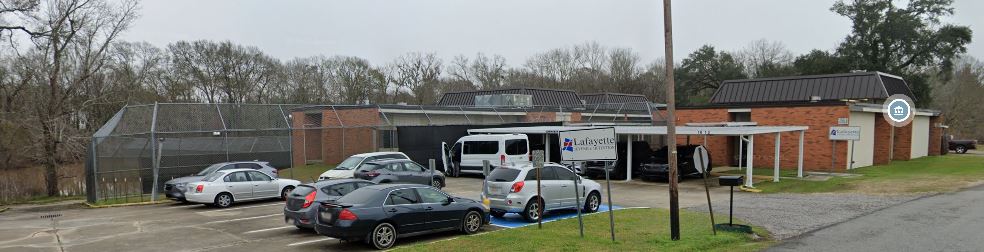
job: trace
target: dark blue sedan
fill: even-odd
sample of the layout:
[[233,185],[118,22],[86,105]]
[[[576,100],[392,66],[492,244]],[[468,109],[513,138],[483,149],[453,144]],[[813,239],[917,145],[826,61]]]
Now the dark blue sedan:
[[336,200],[345,195],[361,187],[375,185],[375,183],[359,179],[335,179],[300,185],[287,195],[284,211],[284,219],[286,223],[292,224],[301,229],[313,229],[315,219],[317,214],[318,202]]
[[450,196],[431,186],[407,184],[383,184],[362,187],[334,201],[321,202],[315,228],[319,234],[347,241],[363,240],[370,245],[378,249],[386,249],[392,247],[398,238],[447,231],[459,231],[469,234],[475,233],[491,221],[485,206],[476,200]]

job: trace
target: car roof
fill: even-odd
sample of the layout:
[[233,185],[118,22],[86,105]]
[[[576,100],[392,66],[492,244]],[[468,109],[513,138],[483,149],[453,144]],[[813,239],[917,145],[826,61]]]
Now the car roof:
[[[502,166],[502,167],[520,170],[526,171],[524,170],[531,170],[535,168],[532,164],[521,164],[523,165],[506,166]],[[551,162],[546,162],[545,161],[544,166],[551,166],[556,167],[567,168],[566,167],[560,164]]]
[[352,182],[360,182],[358,181],[367,182],[371,182],[366,180],[360,179],[349,178],[346,178],[342,179],[336,179],[324,180],[312,183],[308,183],[304,184],[309,186],[316,187],[322,187],[336,184]]
[[358,188],[360,189],[367,188],[377,190],[401,189],[406,188],[410,188],[427,187],[426,185],[416,184],[376,184],[378,185],[374,185]]
[[366,157],[382,155],[397,154],[401,155],[406,156],[404,153],[400,152],[370,152],[368,153],[363,153],[352,155],[352,157]]
[[258,170],[247,168],[238,168],[234,169],[230,169],[226,170],[218,171],[217,172],[229,173],[241,171],[256,171]]
[[461,141],[470,141],[491,140],[515,139],[528,139],[528,136],[524,134],[477,134],[475,135],[470,135],[464,136],[459,139]]
[[412,162],[411,160],[405,159],[397,159],[394,158],[390,159],[379,159],[366,162],[368,164],[384,164],[400,162]]

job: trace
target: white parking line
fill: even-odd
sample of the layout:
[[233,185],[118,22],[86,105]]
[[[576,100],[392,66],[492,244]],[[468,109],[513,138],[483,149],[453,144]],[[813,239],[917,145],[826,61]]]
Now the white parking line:
[[211,224],[222,223],[240,221],[244,220],[248,220],[264,218],[276,216],[281,216],[283,215],[279,213],[277,214],[273,214],[260,216],[241,218],[227,220],[213,221],[205,223],[206,224]]
[[324,238],[315,240],[300,242],[288,244],[287,246],[295,246],[307,244],[320,242],[332,240],[335,240],[335,238]]
[[248,206],[231,208],[212,210],[202,211],[202,213],[217,212],[230,211],[242,209],[254,208],[272,206],[282,206],[285,204],[283,203],[275,203],[271,204],[261,205],[252,206]]
[[170,209],[187,208],[201,206],[203,205],[197,204],[189,204],[187,205],[180,205],[167,207],[166,209]]
[[279,227],[263,229],[248,231],[243,233],[243,234],[247,234],[263,232],[268,231],[279,230],[281,229],[296,228],[292,226],[282,226],[284,227]]

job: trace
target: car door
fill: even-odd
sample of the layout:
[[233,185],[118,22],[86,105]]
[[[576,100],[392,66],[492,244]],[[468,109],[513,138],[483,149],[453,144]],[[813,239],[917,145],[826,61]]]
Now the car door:
[[254,198],[253,193],[252,183],[249,179],[245,171],[241,171],[228,174],[223,180],[226,187],[226,190],[233,194],[234,200],[246,200]]
[[527,172],[526,181],[527,185],[536,190],[536,174],[537,170],[540,170],[541,195],[544,201],[545,209],[553,209],[559,206],[558,196],[553,195],[557,193],[559,186],[556,180],[556,176],[553,172],[553,170],[548,167],[542,169],[533,169]]
[[508,139],[504,141],[506,159],[506,163],[519,165],[522,164],[530,163],[529,154],[529,144],[527,139]]
[[409,183],[411,182],[407,181],[411,179],[408,174],[403,165],[399,162],[392,162],[385,165],[382,173],[387,173],[392,176],[396,178],[396,181],[392,181],[390,182]]
[[575,191],[574,183],[575,175],[569,170],[562,167],[552,166],[547,167],[553,170],[557,177],[556,183],[558,184],[557,196],[559,201],[559,207],[564,207],[564,208],[576,206]]
[[248,171],[251,183],[253,186],[253,194],[254,198],[270,198],[279,197],[279,186],[277,182],[273,180],[270,176],[258,171]]
[[427,214],[422,207],[418,196],[415,190],[411,188],[405,189],[397,189],[390,192],[383,207],[385,214],[396,223],[397,227],[401,234],[407,234],[426,230]]
[[451,205],[452,203],[448,201],[448,195],[432,188],[416,188],[417,193],[420,197],[422,206],[424,211],[427,212],[427,228],[431,230],[457,227],[461,222],[461,218],[465,214]]
[[407,178],[405,182],[411,183],[428,185],[430,182],[430,171],[418,164],[414,162],[410,161],[411,162],[403,162],[403,166],[407,174]]

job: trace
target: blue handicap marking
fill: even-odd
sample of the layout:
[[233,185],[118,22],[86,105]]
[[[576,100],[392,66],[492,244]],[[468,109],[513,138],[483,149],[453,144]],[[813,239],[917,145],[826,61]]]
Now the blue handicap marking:
[[[501,218],[491,217],[491,224],[502,227],[511,228],[516,228],[536,224],[535,222],[531,223],[526,221],[521,215],[514,213],[508,213]],[[557,210],[544,212],[543,223],[559,220],[573,218],[577,218],[577,211],[573,209],[567,210]],[[598,212],[603,212],[610,211],[608,205],[602,204],[599,208]],[[615,206],[610,209],[621,209],[623,207]]]

